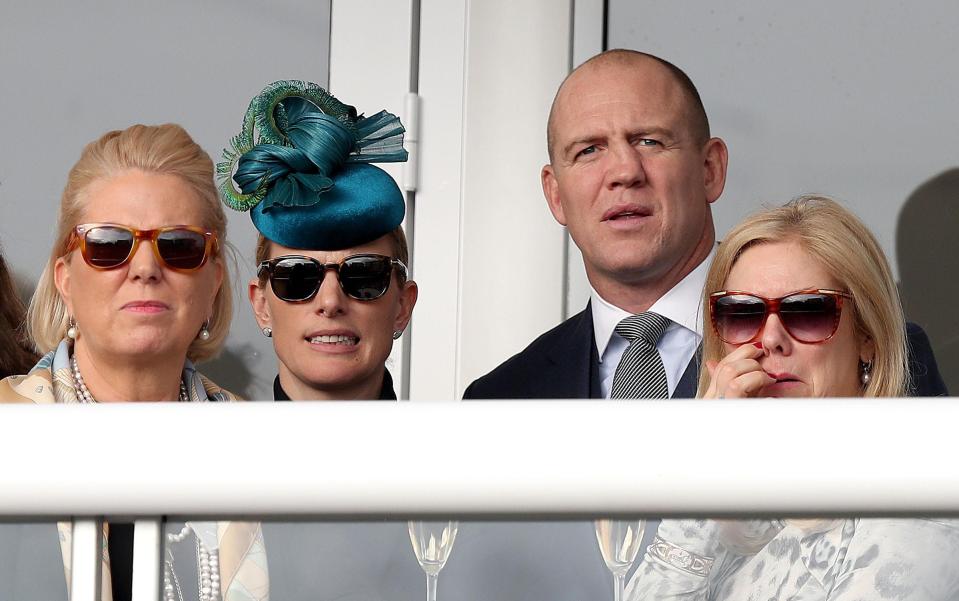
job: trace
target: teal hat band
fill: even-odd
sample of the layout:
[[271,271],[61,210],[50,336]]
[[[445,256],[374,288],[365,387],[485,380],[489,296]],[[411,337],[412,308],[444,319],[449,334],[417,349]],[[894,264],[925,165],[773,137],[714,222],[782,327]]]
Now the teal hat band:
[[396,116],[384,111],[369,117],[357,116],[354,108],[342,103],[314,84],[294,81],[280,81],[267,86],[251,103],[244,120],[243,129],[224,153],[224,161],[217,165],[223,202],[236,210],[251,210],[251,217],[258,230],[270,240],[295,248],[319,250],[337,250],[371,241],[396,228],[402,221],[405,211],[404,196],[389,174],[367,163],[406,161],[407,154],[402,145],[405,130]]
[[323,202],[307,206],[273,206],[267,210],[262,202],[251,210],[251,218],[256,228],[269,240],[290,248],[320,250],[339,250],[367,243],[393,230],[401,224],[404,216],[404,196],[391,176],[381,169],[372,165],[354,164],[345,166],[338,174],[334,186],[323,194]]

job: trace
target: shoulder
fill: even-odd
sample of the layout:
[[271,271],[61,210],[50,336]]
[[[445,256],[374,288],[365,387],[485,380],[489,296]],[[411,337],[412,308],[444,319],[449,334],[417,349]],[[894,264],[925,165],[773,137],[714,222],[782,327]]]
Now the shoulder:
[[26,375],[13,375],[0,380],[0,403],[55,403],[53,384],[52,362],[53,354],[52,352],[44,356]]
[[919,397],[932,396],[948,396],[948,392],[940,373],[930,340],[922,328],[914,323],[906,322],[909,376],[911,381],[910,390],[910,395]]
[[927,335],[921,326],[912,322],[906,322],[906,334],[911,354],[920,354],[931,353],[931,344]]
[[27,375],[14,375],[0,380],[0,403],[28,403],[33,401],[19,392]]
[[489,373],[471,383],[464,393],[464,399],[525,398],[537,397],[530,379],[533,374],[541,373],[544,365],[552,362],[550,359],[565,348],[589,344],[592,333],[592,318],[588,308],[573,316],[536,338],[523,350],[505,361]]
[[208,400],[212,402],[225,402],[244,401],[233,393],[221,387],[199,372],[195,372],[202,384],[207,396]]
[[926,561],[934,555],[946,549],[953,550],[947,554],[952,559],[959,550],[959,522],[954,519],[922,518],[860,518],[855,520],[855,532],[849,547],[852,552],[874,555],[872,548],[878,543],[885,543],[889,546],[885,549],[892,555],[916,555],[916,560]]
[[911,601],[921,599],[954,599],[959,591],[959,571],[956,567],[955,557],[959,550],[959,530],[951,520],[884,518],[864,518],[856,520],[855,534],[850,541],[839,582],[842,591],[862,593],[862,598],[874,598],[876,583],[894,576],[900,592],[895,598]]

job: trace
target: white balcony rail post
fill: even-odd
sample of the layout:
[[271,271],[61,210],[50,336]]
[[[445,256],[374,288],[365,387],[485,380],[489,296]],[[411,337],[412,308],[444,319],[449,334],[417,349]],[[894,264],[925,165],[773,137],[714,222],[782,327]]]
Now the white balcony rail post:
[[70,601],[100,601],[100,596],[102,533],[102,519],[96,518],[85,518],[83,519],[74,519],[72,523],[72,541],[71,554],[72,560],[70,590]]
[[158,518],[135,519],[134,537],[132,597],[133,601],[159,601],[160,597],[162,556],[163,552],[163,520]]

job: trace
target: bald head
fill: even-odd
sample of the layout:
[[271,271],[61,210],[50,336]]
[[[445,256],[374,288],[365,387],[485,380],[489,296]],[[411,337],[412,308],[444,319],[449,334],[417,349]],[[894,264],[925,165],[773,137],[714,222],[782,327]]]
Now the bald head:
[[684,112],[686,117],[685,121],[692,138],[703,145],[710,137],[709,123],[703,104],[698,92],[690,78],[680,69],[671,63],[653,55],[633,50],[621,49],[613,49],[594,56],[572,71],[561,84],[554,98],[549,115],[547,127],[547,142],[550,161],[554,163],[555,155],[554,145],[557,135],[556,126],[558,106],[564,102],[569,83],[601,70],[646,67],[653,66],[664,70],[680,89],[685,100]]

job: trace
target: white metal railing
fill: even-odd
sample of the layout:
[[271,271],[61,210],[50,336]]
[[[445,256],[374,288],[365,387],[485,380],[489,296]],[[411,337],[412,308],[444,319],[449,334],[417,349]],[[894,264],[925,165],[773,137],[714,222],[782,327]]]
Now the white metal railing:
[[134,599],[156,601],[160,590],[161,517],[276,518],[384,517],[435,515],[561,517],[631,514],[651,516],[780,514],[955,514],[959,507],[959,471],[955,467],[959,404],[955,399],[828,399],[808,400],[596,402],[288,403],[60,405],[56,406],[0,405],[0,456],[7,458],[0,473],[0,518],[74,517],[72,601],[97,601],[101,520],[106,516],[135,516]]

